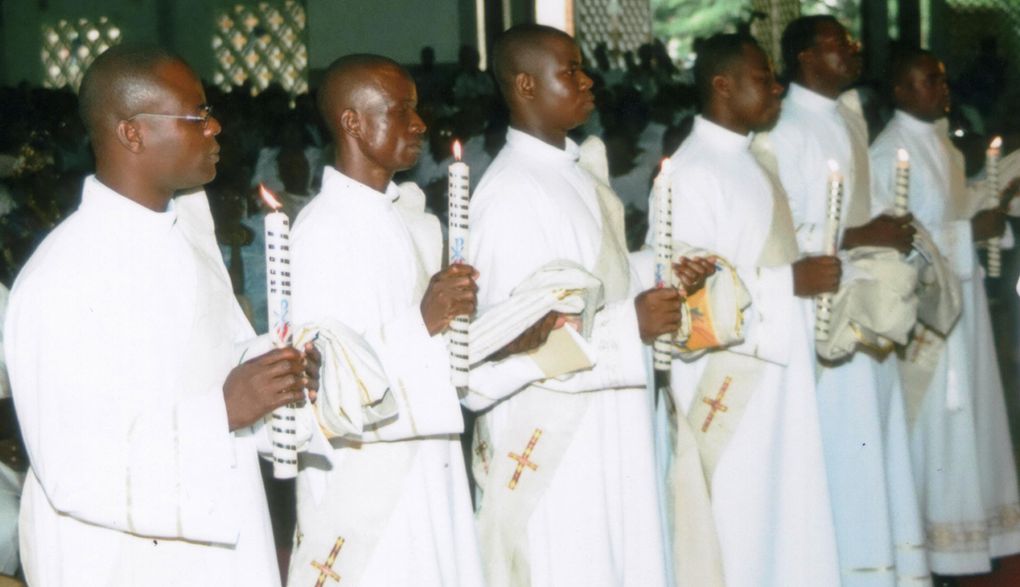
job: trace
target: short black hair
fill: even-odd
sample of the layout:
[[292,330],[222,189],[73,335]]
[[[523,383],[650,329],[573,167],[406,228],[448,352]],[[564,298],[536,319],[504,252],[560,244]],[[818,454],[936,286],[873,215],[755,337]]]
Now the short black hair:
[[523,71],[523,56],[528,50],[537,46],[544,39],[550,37],[562,37],[573,41],[572,37],[563,31],[546,25],[527,23],[512,27],[497,37],[493,49],[492,65],[495,78],[505,99],[509,100],[514,78]]
[[152,97],[152,92],[157,84],[155,70],[160,65],[171,62],[185,63],[180,57],[165,48],[153,45],[124,44],[110,48],[97,57],[85,72],[79,90],[79,114],[88,132],[95,141],[100,129],[111,113],[119,117],[127,117],[142,111]]
[[726,71],[734,62],[742,57],[745,45],[761,48],[753,37],[744,33],[718,33],[701,42],[694,66],[694,81],[702,108],[707,104],[712,94],[712,78]]
[[794,80],[800,73],[799,54],[815,46],[818,27],[822,22],[840,23],[837,19],[830,15],[810,15],[799,17],[792,21],[786,26],[781,39],[781,51],[784,69],[784,77],[788,80]]
[[887,67],[887,74],[886,78],[889,85],[893,87],[902,81],[907,74],[918,62],[924,58],[929,57],[937,59],[933,53],[914,44],[910,44],[897,42],[890,47],[890,58]]
[[327,126],[335,138],[339,135],[338,129],[334,128],[335,124],[331,110],[334,106],[334,102],[341,99],[353,90],[350,86],[358,76],[368,70],[379,68],[393,68],[401,72],[410,79],[410,75],[405,68],[391,58],[382,55],[363,53],[356,53],[343,56],[333,61],[327,68],[323,76],[317,95],[317,105],[321,118],[326,122]]

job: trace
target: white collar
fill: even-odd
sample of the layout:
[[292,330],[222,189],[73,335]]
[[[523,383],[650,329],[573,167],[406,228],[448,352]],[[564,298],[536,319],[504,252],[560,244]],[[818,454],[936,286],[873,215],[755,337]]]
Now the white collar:
[[745,151],[749,149],[752,139],[752,135],[741,135],[723,127],[705,118],[700,114],[695,117],[692,133],[704,138],[707,141],[719,147],[728,151]]
[[332,166],[328,165],[324,167],[321,192],[325,194],[343,193],[343,197],[348,198],[353,197],[361,201],[387,206],[391,206],[400,196],[399,188],[391,181],[388,185],[384,194],[344,174]]
[[580,150],[577,144],[569,138],[566,139],[566,145],[564,149],[560,149],[524,132],[510,127],[507,132],[507,144],[515,151],[548,163],[557,163],[567,165],[573,165],[580,159]]
[[794,103],[812,111],[830,112],[834,114],[837,113],[838,101],[827,97],[813,91],[795,82],[792,82],[787,93],[787,98]]
[[935,122],[928,122],[917,118],[904,111],[897,109],[894,114],[893,119],[896,123],[902,126],[908,131],[919,134],[930,134],[935,135],[937,131],[937,127]]
[[177,221],[177,212],[173,198],[169,201],[167,210],[163,212],[156,212],[140,204],[104,185],[95,175],[91,175],[86,178],[83,189],[81,209],[96,212],[107,217],[111,220],[115,218],[126,227],[145,233],[167,232],[174,227]]

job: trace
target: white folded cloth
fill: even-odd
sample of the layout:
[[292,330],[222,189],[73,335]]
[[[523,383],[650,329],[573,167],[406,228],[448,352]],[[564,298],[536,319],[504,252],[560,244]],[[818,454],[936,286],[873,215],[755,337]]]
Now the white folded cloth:
[[580,319],[579,332],[586,338],[590,335],[594,313],[604,305],[604,289],[599,279],[577,263],[560,259],[544,265],[515,288],[508,299],[488,309],[472,321],[470,329],[470,363],[474,366],[505,346],[551,311],[578,315]]

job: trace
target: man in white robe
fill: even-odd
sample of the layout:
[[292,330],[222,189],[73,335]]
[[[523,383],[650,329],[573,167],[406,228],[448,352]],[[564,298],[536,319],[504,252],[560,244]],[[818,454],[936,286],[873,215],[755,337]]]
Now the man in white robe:
[[[993,558],[1020,553],[1020,512],[1016,473],[982,273],[973,243],[1003,234],[1006,200],[997,208],[973,213],[982,206],[968,201],[962,154],[953,146],[939,120],[945,116],[950,102],[944,65],[928,51],[906,50],[894,63],[892,80],[897,111],[871,148],[875,203],[890,208],[894,200],[896,151],[906,149],[910,164],[909,207],[915,218],[927,228],[962,284],[963,308],[959,319],[945,340],[936,341],[941,350],[933,357],[934,369],[930,384],[908,403],[912,418],[911,445],[917,490],[924,519],[931,569],[944,576],[989,572]],[[923,342],[907,348],[908,356]]]
[[[700,438],[712,426],[734,430],[708,482],[726,586],[836,585],[839,581],[835,536],[832,523],[815,397],[813,348],[807,337],[812,295],[835,291],[839,283],[839,260],[834,257],[799,257],[792,219],[777,180],[771,179],[751,152],[751,133],[770,127],[779,115],[779,90],[766,55],[752,38],[723,33],[705,40],[695,65],[695,76],[703,107],[688,138],[672,157],[672,223],[674,240],[716,253],[733,265],[752,296],[750,314],[745,315],[745,337],[742,344],[689,359],[674,359],[671,386],[678,409],[689,415],[698,403],[720,401],[706,425],[701,419],[689,423]],[[714,373],[720,369],[729,381],[726,395],[718,398]],[[687,579],[680,552],[675,569],[679,585],[696,585]],[[735,399],[739,392],[749,397],[740,415]],[[698,507],[678,497],[673,509]],[[674,541],[705,539],[674,534]],[[654,201],[650,225],[656,226]],[[741,367],[754,372],[753,377],[742,373]]]
[[424,212],[424,195],[413,185],[398,187],[391,182],[394,172],[411,167],[420,153],[425,125],[415,112],[417,93],[409,73],[389,58],[356,54],[337,60],[327,71],[320,94],[320,111],[333,135],[338,158],[324,170],[323,188],[297,219],[292,240],[293,309],[296,323],[338,320],[364,336],[378,356],[398,405],[397,417],[368,431],[360,438],[334,438],[328,460],[303,458],[298,483],[298,526],[288,583],[295,585],[327,584],[338,579],[365,587],[415,586],[474,587],[483,583],[460,435],[464,427],[456,388],[451,385],[448,349],[442,333],[454,316],[474,313],[476,287],[471,266],[457,264],[439,272],[443,243],[436,218]]
[[31,463],[21,508],[21,555],[28,583],[42,587],[70,585],[280,585],[252,426],[274,407],[303,398],[302,354],[293,349],[276,350],[239,365],[235,345],[253,334],[234,298],[216,243],[207,201],[203,192],[172,199],[175,192],[208,183],[215,175],[219,123],[207,112],[202,85],[189,67],[173,55],[154,48],[120,46],[101,55],[85,74],[80,93],[82,114],[96,155],[97,174],[86,179],[81,206],[39,246],[14,285],[5,330],[6,354],[17,411]]
[[[924,560],[923,542],[909,465],[905,417],[895,358],[860,346],[851,357],[839,363],[822,365],[818,385],[818,401],[843,584],[851,586],[878,586],[911,585],[930,581]],[[854,92],[842,94],[860,75],[859,47],[839,21],[827,16],[808,16],[789,23],[782,42],[784,63],[792,78],[777,125],[768,135],[778,163],[779,175],[788,197],[801,250],[809,254],[823,250],[829,170],[827,161],[835,161],[844,180],[840,242],[842,250],[865,246],[893,247],[903,253],[910,251],[913,233],[910,215],[896,218],[879,212],[870,201],[867,128]]]
[[488,434],[482,444],[476,441],[475,470],[489,473],[480,488],[479,520],[486,576],[489,586],[662,586],[667,576],[653,449],[651,399],[645,389],[644,344],[659,334],[675,331],[679,324],[679,294],[673,287],[634,295],[624,241],[622,206],[610,187],[603,149],[596,173],[580,165],[581,149],[566,137],[567,131],[583,123],[594,107],[590,78],[582,70],[579,50],[567,34],[549,27],[523,24],[505,33],[495,45],[494,70],[512,116],[506,144],[485,174],[471,203],[472,230],[469,259],[479,271],[479,312],[507,300],[514,288],[552,261],[570,261],[595,274],[604,283],[606,304],[595,316],[591,342],[596,358],[594,368],[558,380],[548,379],[528,354],[511,354],[543,341],[556,321],[542,320],[499,356],[513,355],[484,365],[500,372],[494,382],[471,371],[472,392],[466,400],[470,408],[486,411],[479,417]]

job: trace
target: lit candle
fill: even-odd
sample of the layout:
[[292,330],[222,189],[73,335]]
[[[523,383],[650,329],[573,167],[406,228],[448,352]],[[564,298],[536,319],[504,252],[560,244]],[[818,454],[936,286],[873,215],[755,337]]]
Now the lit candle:
[[[260,184],[259,189],[260,195],[273,211],[265,216],[265,242],[267,285],[267,302],[269,331],[274,348],[283,348],[291,345],[290,304],[291,292],[289,238],[289,218],[281,211],[282,205],[269,190]],[[274,477],[280,479],[289,479],[298,476],[295,405],[288,405],[275,409],[271,415],[271,436]]]
[[[839,235],[842,200],[843,196],[843,178],[839,171],[837,163],[833,160],[829,160],[828,165],[831,171],[827,184],[827,209],[824,254],[832,256],[836,254]],[[816,340],[823,341],[828,340],[831,316],[832,296],[830,292],[818,296],[816,303],[816,315],[815,332]]]
[[[460,142],[456,140],[452,146],[456,161],[448,167],[448,217],[449,265],[465,263],[469,236],[469,183],[470,173],[468,165],[461,160],[462,154]],[[450,321],[449,350],[452,384],[458,388],[466,388],[468,384],[469,366],[469,336],[470,318],[466,316],[459,316]]]
[[[656,177],[653,184],[653,190],[656,220],[654,244],[656,257],[655,272],[656,288],[669,287],[673,285],[672,259],[672,192],[671,187],[672,165],[670,159],[666,158],[662,163],[660,172]],[[667,371],[671,370],[672,355],[671,350],[672,334],[662,334],[653,342],[653,366],[656,371]]]
[[897,149],[897,157],[895,183],[894,216],[905,216],[909,211],[909,195],[910,165],[908,152],[902,148]]
[[[991,143],[986,153],[986,169],[988,193],[988,199],[993,206],[999,206],[999,182],[998,165],[1001,154],[1002,137],[995,137]],[[992,237],[987,244],[988,277],[997,278],[1001,276],[1001,242],[999,237]]]

